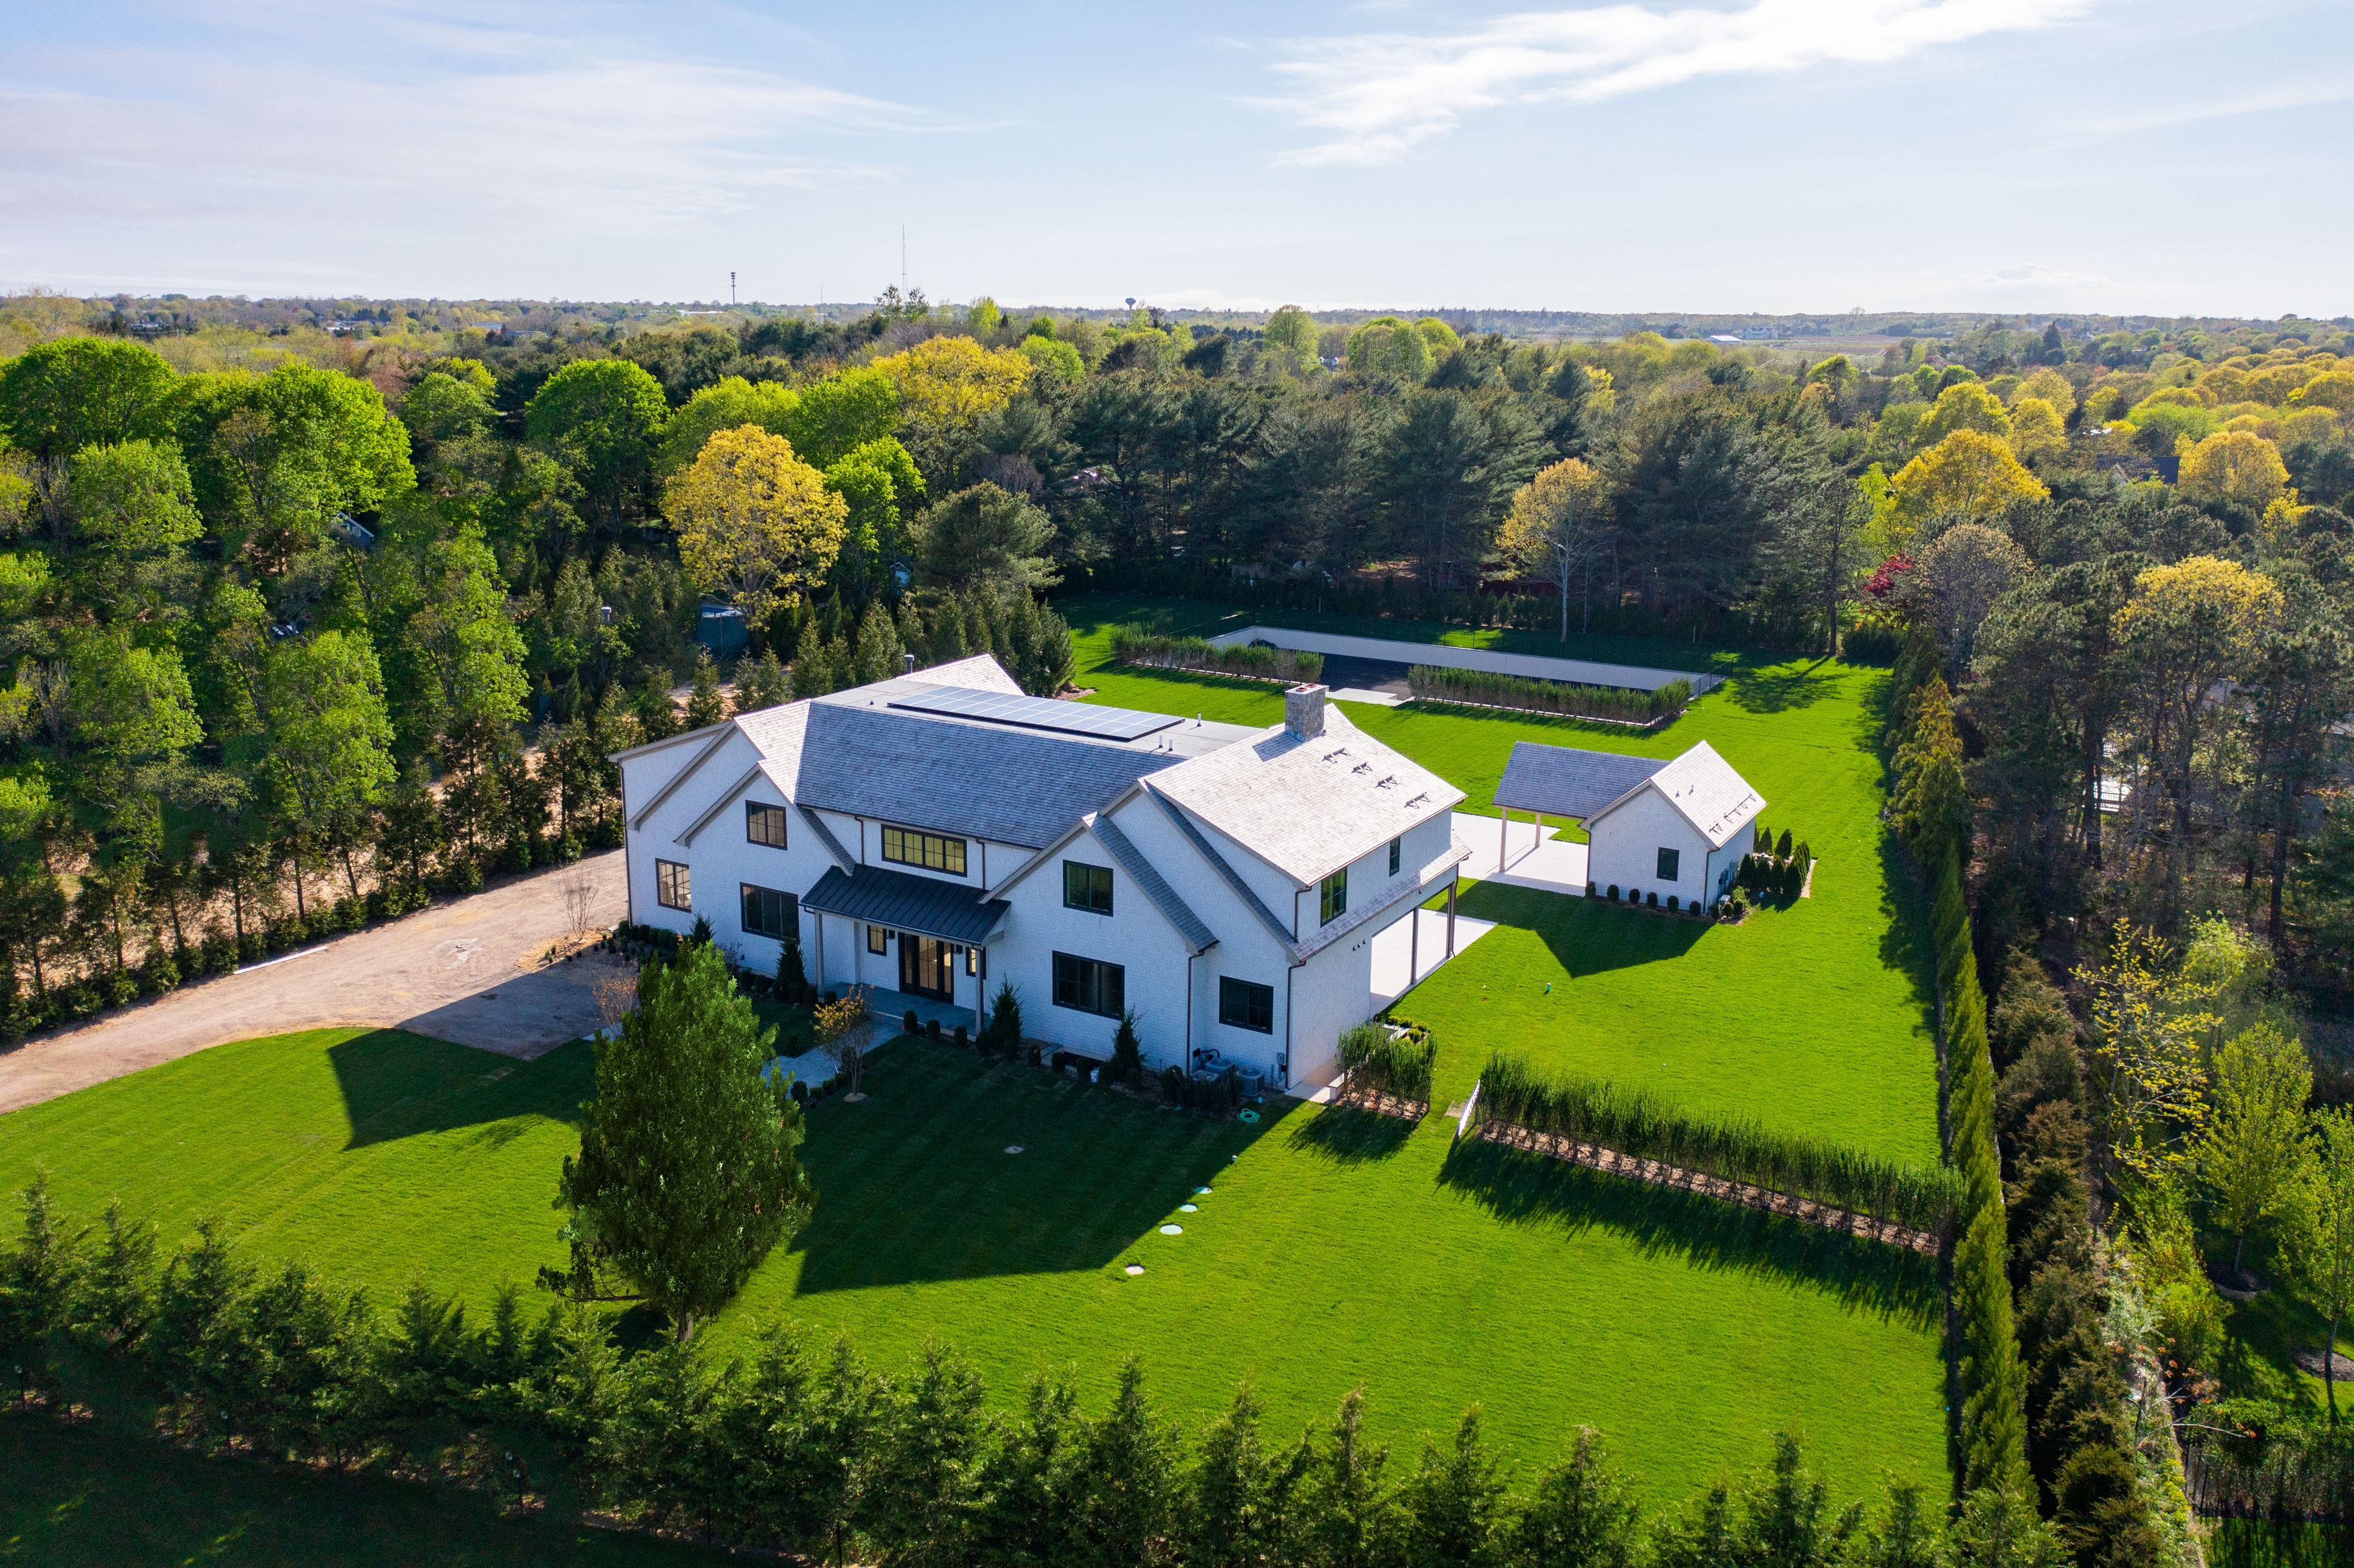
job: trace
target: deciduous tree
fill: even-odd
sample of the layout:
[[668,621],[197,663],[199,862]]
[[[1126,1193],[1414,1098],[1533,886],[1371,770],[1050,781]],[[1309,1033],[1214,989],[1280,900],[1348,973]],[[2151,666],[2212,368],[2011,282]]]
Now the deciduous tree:
[[1608,526],[1606,482],[1588,462],[1569,458],[1542,470],[1516,492],[1498,537],[1499,547],[1527,566],[1542,571],[1555,587],[1560,598],[1560,641],[1566,641],[1569,593],[1574,581],[1580,588],[1582,634],[1590,628],[1590,588],[1594,567],[1605,557]]
[[673,477],[664,493],[663,512],[678,534],[682,561],[699,587],[725,598],[755,624],[765,624],[770,614],[822,579],[841,550],[849,507],[842,496],[826,488],[822,474],[797,456],[790,441],[752,425],[713,435],[691,465]]

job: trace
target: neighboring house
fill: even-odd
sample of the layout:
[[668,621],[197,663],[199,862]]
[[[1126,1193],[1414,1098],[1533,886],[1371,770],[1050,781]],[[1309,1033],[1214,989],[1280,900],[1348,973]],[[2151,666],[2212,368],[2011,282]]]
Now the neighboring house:
[[772,973],[788,935],[798,935],[808,978],[830,991],[862,984],[979,1014],[1002,980],[1013,984],[1027,1035],[1078,1054],[1107,1059],[1119,1013],[1132,1009],[1150,1065],[1235,1063],[1279,1088],[1327,1083],[1340,1033],[1371,1015],[1373,937],[1453,883],[1462,858],[1449,822],[1462,792],[1354,728],[1316,685],[1287,694],[1285,725],[1262,729],[1029,697],[987,655],[776,707],[620,754],[631,920],[684,932],[699,915],[741,966]]
[[1589,840],[1587,878],[1596,888],[1618,887],[1630,897],[1652,893],[1706,904],[1726,894],[1755,842],[1755,821],[1766,803],[1704,740],[1671,761],[1523,742],[1516,743],[1494,798],[1506,813],[1521,810],[1582,820]]

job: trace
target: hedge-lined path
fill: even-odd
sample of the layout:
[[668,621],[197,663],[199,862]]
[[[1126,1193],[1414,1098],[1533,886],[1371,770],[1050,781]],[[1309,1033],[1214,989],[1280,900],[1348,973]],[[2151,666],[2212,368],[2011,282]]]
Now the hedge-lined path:
[[1941,1251],[1937,1236],[1837,1207],[1652,1160],[1636,1158],[1559,1135],[1537,1132],[1505,1123],[1486,1120],[1476,1134],[1485,1140],[1650,1183],[1696,1192],[1714,1199],[1789,1217],[1809,1224],[1865,1239],[1905,1247],[1934,1257]]
[[589,886],[588,919],[603,927],[621,919],[626,904],[622,853],[616,850],[535,874],[197,984],[0,1054],[0,1113],[30,1105],[228,1042],[331,1025],[391,1026],[527,1060],[602,1024],[592,985],[613,961],[594,951],[570,962],[542,964],[551,946],[572,934],[578,921],[567,880],[585,876]]

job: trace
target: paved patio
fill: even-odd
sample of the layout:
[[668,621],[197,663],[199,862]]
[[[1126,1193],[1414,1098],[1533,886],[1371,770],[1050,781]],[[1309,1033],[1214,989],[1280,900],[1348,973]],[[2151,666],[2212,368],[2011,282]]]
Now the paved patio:
[[1588,845],[1552,836],[1560,830],[1523,821],[1458,813],[1453,814],[1454,836],[1473,852],[1461,871],[1465,880],[1490,880],[1504,885],[1526,887],[1584,897],[1587,880]]

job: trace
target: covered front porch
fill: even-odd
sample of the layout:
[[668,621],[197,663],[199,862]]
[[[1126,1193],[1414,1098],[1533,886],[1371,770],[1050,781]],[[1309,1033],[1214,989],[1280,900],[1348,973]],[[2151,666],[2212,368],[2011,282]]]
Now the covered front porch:
[[937,1022],[943,1034],[949,1034],[960,1026],[966,1029],[970,1037],[978,1033],[981,1020],[975,1009],[947,1002],[935,998],[896,990],[870,987],[866,992],[869,1014],[886,1022],[896,1032],[909,1011],[915,1013],[919,1027]]

